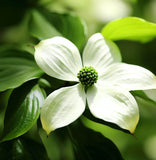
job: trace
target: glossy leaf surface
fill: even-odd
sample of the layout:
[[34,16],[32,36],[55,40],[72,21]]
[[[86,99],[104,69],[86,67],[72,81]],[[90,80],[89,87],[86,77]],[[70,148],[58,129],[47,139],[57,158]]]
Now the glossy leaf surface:
[[2,141],[10,140],[15,138],[23,134],[29,130],[34,124],[38,118],[39,117],[40,109],[41,106],[45,96],[43,92],[39,86],[34,84],[36,83],[33,81],[29,81],[13,91],[10,97],[7,108],[4,121],[4,128]]
[[30,32],[32,35],[40,40],[45,39],[51,38],[55,36],[61,36],[65,37],[70,40],[80,49],[82,46],[85,40],[86,30],[85,24],[84,23],[78,16],[70,14],[61,14],[49,12],[45,10],[41,10],[43,11],[33,11],[32,13],[32,17],[30,21]]
[[12,49],[8,49],[10,50],[5,50],[0,52],[0,91],[2,91],[20,86],[22,84],[27,81],[31,79],[34,79],[40,77],[43,73],[39,67],[37,65],[34,60],[33,56],[27,52],[23,51],[16,50]]
[[48,158],[44,146],[39,143],[29,139],[19,138],[21,139],[15,139],[17,140],[10,141],[0,144],[0,159],[3,160],[48,160]]

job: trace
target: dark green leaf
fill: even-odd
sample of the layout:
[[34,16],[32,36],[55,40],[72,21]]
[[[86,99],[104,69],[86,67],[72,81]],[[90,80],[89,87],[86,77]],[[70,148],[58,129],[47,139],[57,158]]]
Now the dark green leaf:
[[48,158],[46,154],[46,152],[44,148],[41,144],[29,139],[24,139],[20,138],[20,139],[15,140],[2,143],[1,145],[0,143],[0,159],[3,160],[48,160]]
[[107,38],[113,40],[132,40],[136,41],[145,42],[149,41],[156,37],[156,24],[148,22],[143,19],[135,17],[125,17],[111,22],[106,25],[102,30],[102,34]]
[[122,160],[122,157],[117,147],[108,139],[101,134],[90,129],[86,128],[80,123],[75,125],[70,125],[70,134],[72,139],[75,146],[75,148],[76,160]]
[[80,49],[82,46],[85,40],[86,34],[86,28],[84,23],[78,16],[71,14],[63,14],[53,13],[46,10],[41,10],[40,12],[38,11],[33,11],[32,13],[32,17],[30,23],[30,31],[32,35],[40,40],[43,39],[51,38],[55,36],[63,36],[70,40]]
[[65,37],[71,41],[79,48],[81,48],[85,40],[86,34],[86,27],[84,22],[77,16],[73,14],[61,14],[48,12],[44,10],[42,12],[46,17],[51,24]]
[[41,106],[45,96],[43,90],[40,89],[38,85],[33,85],[37,82],[31,81],[24,84],[20,87],[14,90],[11,95],[9,100],[5,116],[4,123],[4,128],[2,141],[10,140],[19,136],[23,134],[29,130],[34,124],[38,118],[39,117],[40,109]]
[[30,32],[32,35],[33,36],[39,39],[40,40],[50,38],[56,36],[61,36],[61,34],[57,31],[53,25],[52,26],[45,17],[37,11],[35,9],[34,11],[33,9],[32,14],[29,27],[30,27]]
[[0,52],[0,91],[3,91],[7,89],[14,88],[19,86],[28,80],[40,77],[43,73],[43,71],[41,71],[35,62],[33,56],[27,52],[11,49],[7,50],[4,50]]

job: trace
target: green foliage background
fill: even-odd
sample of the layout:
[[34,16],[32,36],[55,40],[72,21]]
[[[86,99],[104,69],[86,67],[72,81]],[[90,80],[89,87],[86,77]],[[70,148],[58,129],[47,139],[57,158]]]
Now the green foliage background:
[[[15,62],[20,61],[22,65],[31,65],[30,70],[36,71],[32,75],[22,76],[26,72],[27,68],[18,66],[19,71],[17,77],[21,76],[22,78],[17,79],[14,83],[9,81],[13,78],[9,74],[6,80],[6,86],[2,83],[0,83],[0,88],[3,88],[0,93],[0,135],[8,140],[7,135],[8,130],[4,126],[5,135],[2,134],[4,124],[10,128],[12,127],[8,119],[3,120],[7,108],[10,119],[14,119],[9,114],[13,112],[7,105],[10,94],[12,93],[12,97],[17,97],[17,95],[21,107],[20,99],[27,101],[29,101],[29,96],[23,98],[20,93],[26,93],[23,89],[18,88],[17,90],[12,91],[12,88],[19,87],[25,87],[21,85],[28,80],[40,77],[43,73],[36,65],[33,61],[33,55],[34,49],[30,46],[37,44],[42,39],[57,35],[61,35],[69,39],[75,43],[80,50],[82,50],[84,43],[90,35],[96,32],[100,32],[105,25],[110,21],[121,17],[115,17],[111,19],[98,19],[93,8],[93,0],[79,0],[77,1],[67,0],[1,0],[0,5],[0,67],[9,68],[9,65]],[[86,155],[85,159],[95,159],[101,156],[98,152],[101,148],[99,143],[96,144],[98,138],[102,141],[100,136],[104,135],[106,142],[110,140],[117,146],[124,160],[156,160],[156,154],[155,150],[156,146],[156,129],[155,125],[156,119],[156,103],[139,97],[134,93],[138,102],[140,111],[140,120],[134,136],[118,130],[111,128],[108,126],[94,122],[82,116],[81,119],[82,122],[76,122],[68,128],[59,129],[50,134],[48,138],[42,128],[39,120],[35,122],[39,115],[39,105],[35,105],[36,109],[35,111],[29,108],[25,108],[30,111],[27,116],[34,114],[34,119],[32,119],[26,133],[20,128],[20,124],[15,124],[21,129],[20,134],[15,136],[13,140],[5,142],[0,144],[0,159],[4,160],[11,159],[34,159],[43,159],[62,160],[70,160],[75,159],[75,155],[79,155],[79,159],[85,158],[78,153],[82,153],[86,150],[85,141],[86,139],[84,135],[86,134],[90,136],[88,140],[94,143],[92,157],[87,157],[87,154],[82,155]],[[120,49],[123,61],[127,63],[140,65],[150,70],[156,74],[156,38],[144,43],[136,41],[132,41],[128,40],[118,40],[116,42]],[[156,4],[155,0],[121,0],[132,12],[127,12],[127,16],[133,16],[146,19],[147,20],[156,23],[156,15],[153,8]],[[26,91],[28,95],[35,94],[37,90],[41,90],[46,87],[47,94],[56,89],[65,85],[65,82],[53,79],[45,75],[39,81],[41,88]],[[100,132],[98,137],[94,137],[90,131],[85,128],[75,128],[77,123],[81,123],[92,130]],[[116,158],[112,157],[110,158],[106,155],[105,159],[121,159],[117,149]],[[36,80],[32,80],[28,88],[33,88]],[[71,143],[71,139],[68,137],[76,139],[80,144]],[[18,110],[15,114],[17,119],[16,123],[21,117],[17,115],[22,111]],[[13,98],[10,101],[8,106],[14,103],[15,99]],[[44,99],[45,93],[37,96],[40,96]],[[80,135],[75,134],[81,129]],[[101,3],[101,0],[96,0],[96,3]],[[9,63],[3,63],[5,58]],[[91,149],[89,148],[86,152],[90,153]],[[68,28],[73,28],[69,33]],[[110,9],[114,4],[109,5]],[[153,37],[156,35],[152,31]],[[10,59],[13,55],[14,60]],[[50,84],[51,89],[47,88]],[[120,8],[115,12],[119,12]],[[18,56],[22,51],[22,55]],[[70,129],[70,137],[68,134]],[[114,149],[114,146],[109,145]],[[45,33],[47,30],[49,34]],[[12,130],[15,134],[17,132]],[[101,153],[105,154],[102,150]],[[81,26],[87,26],[84,28]],[[24,85],[28,85],[26,82]],[[19,136],[21,138],[15,138]],[[9,153],[7,151],[9,147]],[[78,148],[82,151],[77,150]]]

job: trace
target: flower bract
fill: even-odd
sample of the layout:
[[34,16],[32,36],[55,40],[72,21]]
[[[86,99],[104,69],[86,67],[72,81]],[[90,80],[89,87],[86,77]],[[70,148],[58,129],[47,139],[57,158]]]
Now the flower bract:
[[66,126],[80,117],[84,111],[87,102],[90,111],[94,116],[105,121],[113,123],[124,129],[128,130],[133,134],[139,119],[139,110],[136,101],[129,91],[136,90],[141,90],[156,89],[156,76],[143,67],[122,63],[119,49],[114,43],[104,38],[99,32],[90,37],[85,47],[81,57],[78,49],[74,44],[65,38],[61,37],[54,37],[50,39],[42,40],[39,44],[35,46],[35,60],[42,70],[50,76],[67,81],[78,82],[75,85],[58,89],[51,93],[46,99],[41,109],[41,119],[42,125],[48,134],[55,129]]

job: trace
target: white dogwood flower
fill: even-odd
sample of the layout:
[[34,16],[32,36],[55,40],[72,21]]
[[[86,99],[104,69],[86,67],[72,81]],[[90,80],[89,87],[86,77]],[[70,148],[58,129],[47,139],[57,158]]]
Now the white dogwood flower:
[[81,116],[85,109],[86,103],[87,102],[91,113],[96,117],[105,121],[114,123],[124,129],[134,132],[139,119],[139,113],[137,104],[134,98],[129,91],[134,90],[144,90],[156,88],[156,77],[149,71],[141,67],[120,62],[121,60],[120,53],[116,45],[112,42],[105,39],[99,32],[90,37],[85,47],[81,58],[80,54],[76,46],[71,42],[65,38],[61,37],[55,37],[50,39],[42,40],[35,48],[35,60],[42,70],[49,75],[62,80],[79,82],[75,85],[61,88],[51,93],[46,99],[41,109],[41,120],[43,127],[48,134],[55,129],[66,126],[74,121]]

